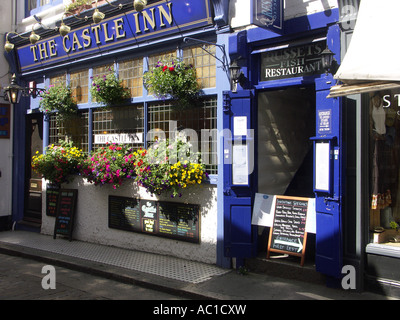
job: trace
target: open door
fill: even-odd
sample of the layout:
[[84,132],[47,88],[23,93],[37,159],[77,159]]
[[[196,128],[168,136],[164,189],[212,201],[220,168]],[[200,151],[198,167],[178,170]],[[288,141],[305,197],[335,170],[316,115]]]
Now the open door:
[[241,266],[244,262],[244,258],[255,257],[257,245],[256,241],[257,237],[257,229],[251,224],[252,214],[252,204],[254,197],[254,138],[253,111],[252,113],[254,95],[252,90],[246,90],[236,93],[224,92],[224,142],[223,146],[224,162],[224,253],[226,257],[232,257],[237,259],[236,267]]
[[33,171],[31,167],[31,159],[38,151],[40,155],[43,151],[43,114],[34,114],[26,117],[26,141],[25,182],[25,201],[23,223],[35,227],[40,227],[41,223],[42,209],[42,180],[41,175]]

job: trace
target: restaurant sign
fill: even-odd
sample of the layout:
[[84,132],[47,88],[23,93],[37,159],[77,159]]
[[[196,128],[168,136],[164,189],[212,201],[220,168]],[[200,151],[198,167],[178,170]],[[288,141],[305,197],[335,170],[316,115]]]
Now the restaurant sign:
[[283,13],[284,11],[283,0],[253,0],[253,24],[268,29],[277,33],[282,34],[283,32],[283,24],[284,18]]
[[319,74],[323,72],[322,64],[320,55],[326,46],[326,41],[319,41],[308,44],[296,46],[287,46],[286,48],[278,50],[265,51],[261,53],[261,81],[266,81],[285,78],[308,76]]
[[42,40],[33,45],[29,44],[16,49],[22,72],[52,64],[74,59],[123,46],[137,45],[143,42],[191,29],[203,27],[212,24],[212,20],[209,0],[174,0],[174,2],[159,1],[147,6],[143,11],[139,12],[133,10],[102,21],[98,24],[88,24],[80,28],[75,29],[63,37],[59,34]]

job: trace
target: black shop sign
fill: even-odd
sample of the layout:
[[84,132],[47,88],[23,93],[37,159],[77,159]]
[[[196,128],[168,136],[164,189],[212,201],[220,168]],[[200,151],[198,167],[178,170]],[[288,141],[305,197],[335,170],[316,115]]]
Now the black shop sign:
[[200,230],[199,205],[160,201],[146,200],[141,200],[134,198],[114,196],[109,195],[108,220],[108,226],[111,228],[128,231],[152,235],[190,242],[196,243],[200,243]]
[[293,46],[285,46],[285,48],[277,50],[268,50],[270,49],[261,50],[261,74],[260,81],[266,81],[287,78],[310,76],[323,73],[321,58],[320,54],[326,48],[326,41],[318,41],[309,44]]

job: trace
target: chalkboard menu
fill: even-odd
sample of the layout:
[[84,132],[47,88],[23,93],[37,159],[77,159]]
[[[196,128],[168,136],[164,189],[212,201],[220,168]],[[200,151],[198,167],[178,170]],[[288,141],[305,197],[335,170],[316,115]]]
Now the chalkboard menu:
[[76,208],[77,198],[77,189],[60,189],[58,197],[57,210],[54,232],[54,240],[57,234],[68,236],[70,241],[72,240],[72,236],[74,220]]
[[46,191],[46,215],[49,216],[55,217],[57,213],[57,206],[59,193],[60,189],[56,188],[47,188]]
[[192,204],[186,204],[171,202],[161,202],[150,200],[140,200],[133,198],[114,196],[109,195],[109,228],[113,228],[122,230],[142,233],[196,243],[200,242],[199,223],[199,206]]
[[270,258],[270,251],[275,252],[284,253],[301,257],[301,265],[304,265],[304,255],[305,251],[307,234],[305,230],[308,206],[308,199],[306,198],[279,196],[276,196],[275,208],[274,212],[273,225],[270,231],[267,258]]

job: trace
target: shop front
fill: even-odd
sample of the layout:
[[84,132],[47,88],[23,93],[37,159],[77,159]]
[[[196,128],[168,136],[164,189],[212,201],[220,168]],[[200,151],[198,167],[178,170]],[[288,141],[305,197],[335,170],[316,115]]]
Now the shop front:
[[[341,82],[332,88],[328,99],[344,101],[344,109],[355,114],[350,122],[355,138],[348,146],[348,153],[354,154],[354,185],[358,192],[354,193],[352,212],[355,212],[353,220],[353,236],[354,257],[358,256],[360,263],[356,269],[362,282],[367,288],[377,290],[387,295],[399,296],[399,252],[398,237],[399,217],[399,167],[398,163],[399,149],[398,131],[399,127],[399,80],[400,70],[397,61],[398,44],[393,39],[393,25],[396,13],[400,9],[398,1],[387,1],[383,2],[384,9],[371,1],[362,1],[359,8],[357,20],[348,45],[343,50],[344,60],[334,77]],[[377,19],[376,23],[377,28],[370,24],[371,19]],[[364,42],[366,38],[374,40],[368,46]],[[390,30],[383,34],[381,30]]]
[[316,271],[326,275],[329,284],[340,284],[343,261],[343,230],[342,225],[344,182],[342,145],[343,141],[343,119],[341,101],[327,98],[334,81],[330,70],[324,69],[322,62],[323,51],[328,47],[335,55],[336,62],[340,64],[340,29],[338,25],[338,8],[327,11],[285,20],[281,36],[276,29],[272,32],[265,27],[257,27],[235,33],[230,37],[229,58],[241,66],[242,75],[238,79],[238,92],[226,93],[224,112],[224,128],[232,132],[232,136],[225,137],[224,160],[225,255],[235,257],[237,266],[244,266],[248,258],[259,256],[269,259],[274,255],[294,257],[297,264],[302,265],[310,259]]
[[[218,2],[173,0],[149,3],[143,10],[137,11],[132,6],[132,1],[119,1],[117,5],[108,3],[85,11],[78,16],[63,16],[57,30],[42,29],[34,31],[42,37],[34,45],[17,36],[8,38],[16,48],[7,54],[12,70],[16,72],[19,85],[31,83],[46,90],[38,96],[22,97],[15,110],[13,217],[15,229],[23,229],[30,220],[41,233],[55,237],[70,236],[74,239],[175,256],[210,263],[224,265],[221,248],[222,234],[218,227],[223,219],[218,198],[218,165],[217,130],[221,128],[222,98],[221,91],[230,89],[226,58],[223,48],[227,45],[229,29],[226,25],[225,6]],[[176,89],[179,84],[172,78],[182,71],[189,78],[195,70],[196,95],[173,98],[172,94],[156,94],[152,74],[157,72],[170,77],[165,81]],[[58,153],[61,157],[54,162],[51,179],[39,179],[31,164],[39,168],[44,160]],[[71,115],[67,113],[68,99],[52,111],[51,102],[64,96],[71,97],[78,110]],[[75,173],[66,181],[60,177],[65,164],[74,162]],[[123,94],[118,101],[99,95],[103,87],[114,98],[115,92],[110,88],[123,88]],[[97,9],[106,15],[103,20],[94,22],[83,17],[95,17]],[[194,157],[201,154],[201,164]],[[20,201],[35,196],[34,201]]]

